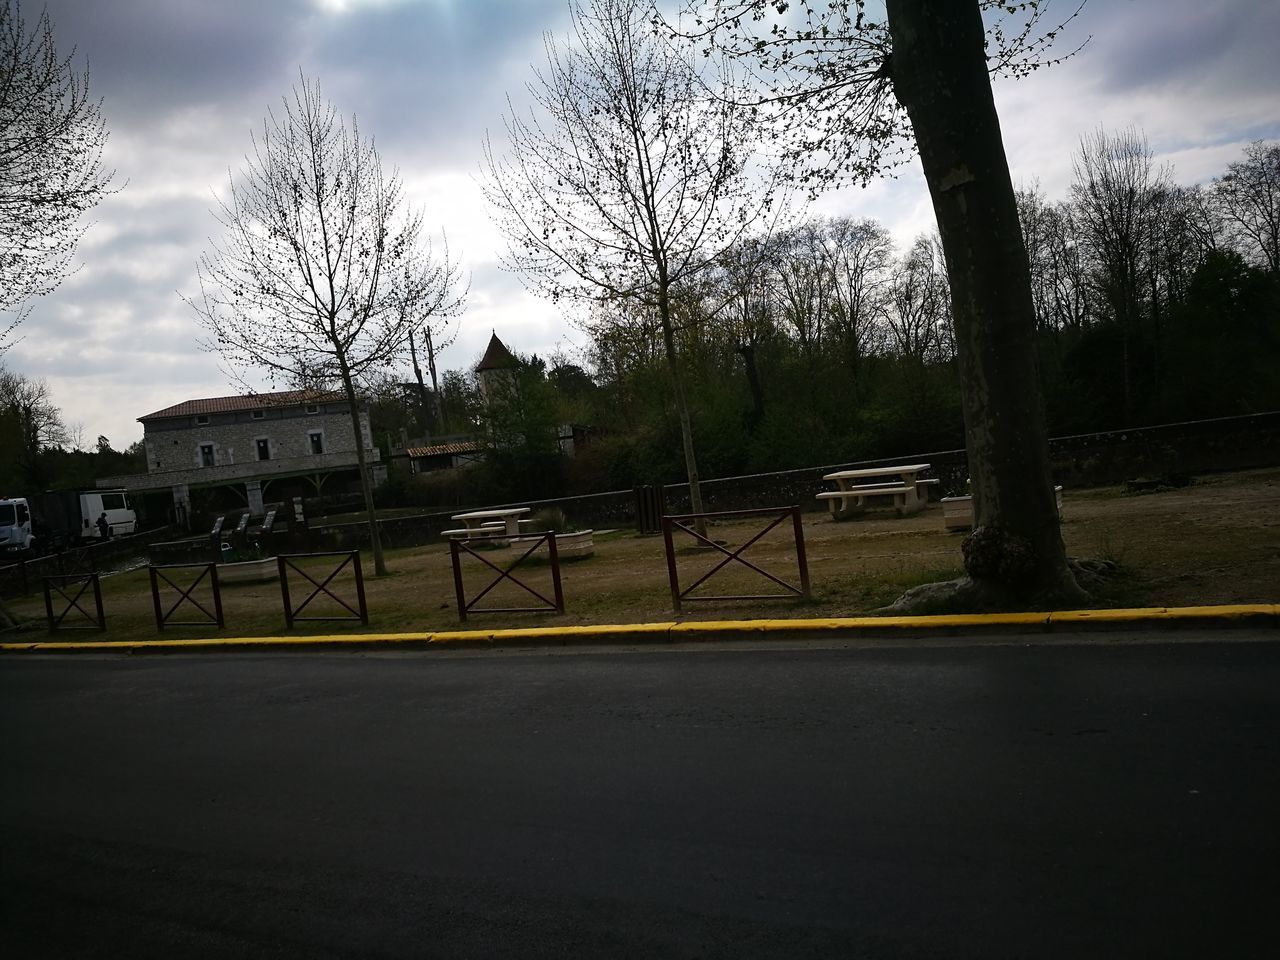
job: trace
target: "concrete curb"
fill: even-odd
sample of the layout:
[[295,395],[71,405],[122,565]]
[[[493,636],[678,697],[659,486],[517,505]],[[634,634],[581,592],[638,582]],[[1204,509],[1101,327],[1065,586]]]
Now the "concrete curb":
[[1059,626],[1072,630],[1167,627],[1179,625],[1280,627],[1280,604],[1235,605],[961,615],[724,621],[697,621],[407,633],[211,638],[137,641],[40,641],[0,643],[0,653],[125,653],[214,652],[227,650],[390,647],[453,648],[464,646],[566,645],[576,643],[664,643],[763,639],[818,639],[849,635],[868,638],[952,634],[958,631],[977,632],[987,636],[1013,632],[1052,632]]

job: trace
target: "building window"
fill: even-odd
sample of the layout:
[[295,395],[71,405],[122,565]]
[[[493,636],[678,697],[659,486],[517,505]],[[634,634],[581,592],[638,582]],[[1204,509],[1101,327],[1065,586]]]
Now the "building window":
[[264,419],[265,415],[265,411],[261,410],[252,410],[251,413],[251,418],[255,420],[260,420]]
[[324,452],[323,447],[323,433],[320,431],[312,431],[308,433],[310,448],[312,454],[321,454]]
[[269,440],[265,438],[256,439],[257,459],[261,461],[270,459],[270,449]]
[[197,426],[209,425],[210,421],[210,417],[207,415],[199,415],[195,417],[195,422]]
[[200,444],[200,458],[202,467],[211,467],[215,465],[214,454],[214,444]]
[[315,404],[310,404],[305,406],[305,414],[319,414],[319,406]]

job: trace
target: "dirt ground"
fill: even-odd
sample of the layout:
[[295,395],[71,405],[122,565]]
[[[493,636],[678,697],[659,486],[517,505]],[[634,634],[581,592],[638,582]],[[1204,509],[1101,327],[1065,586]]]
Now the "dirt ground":
[[[505,569],[523,551],[518,547],[481,551],[482,560],[467,556],[462,566],[465,593],[471,600],[497,577],[500,582],[479,600],[465,624],[459,620],[449,549],[443,544],[388,552],[389,576],[365,580],[370,627],[343,621],[298,623],[295,633],[397,632],[706,619],[851,616],[871,613],[916,584],[959,575],[961,534],[945,532],[937,504],[905,520],[874,513],[861,520],[836,523],[824,513],[804,513],[803,529],[812,594],[810,599],[684,601],[682,615],[674,614],[662,536],[639,537],[631,531],[597,532],[594,557],[563,564],[562,581],[566,612],[492,612],[493,608],[540,606],[543,601],[500,577],[486,562]],[[1064,491],[1063,533],[1069,555],[1113,560],[1121,574],[1095,598],[1095,606],[1169,606],[1280,601],[1280,468],[1200,477],[1189,487],[1132,495],[1117,487]],[[145,570],[103,579],[106,633],[57,631],[57,639],[137,640],[191,636],[252,636],[284,633],[283,608],[279,584],[226,586],[222,591],[226,627],[172,625],[158,632],[148,576]],[[800,584],[790,520],[745,549],[742,555],[792,586]],[[690,596],[789,593],[786,589],[732,560]],[[724,553],[695,547],[687,534],[676,542],[680,589],[686,589],[724,558]],[[755,519],[715,524],[710,535],[731,552],[742,548],[768,521]],[[525,562],[513,574],[549,600],[553,597],[549,564]],[[20,639],[45,634],[43,597],[12,602],[14,612],[35,620]],[[302,612],[304,616],[351,615],[321,590]],[[353,579],[348,568],[327,587],[355,607]],[[295,607],[316,589],[295,573],[289,582]],[[323,583],[333,564],[328,560],[303,564],[317,583]],[[185,603],[172,618],[193,622],[208,619]],[[180,595],[162,584],[161,605],[166,611]],[[212,611],[211,596],[203,584],[191,594]],[[193,576],[183,571],[170,574],[181,587]],[[372,559],[364,555],[364,570],[371,575]],[[74,610],[63,623],[77,624]]]

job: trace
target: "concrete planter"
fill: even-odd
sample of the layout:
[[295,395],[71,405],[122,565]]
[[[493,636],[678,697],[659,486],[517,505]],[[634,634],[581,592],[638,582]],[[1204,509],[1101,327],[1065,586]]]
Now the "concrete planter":
[[[594,529],[568,533],[556,534],[557,555],[561,561],[587,558],[594,555]],[[524,549],[537,537],[525,536],[511,539],[512,546]],[[547,554],[546,544],[542,544],[532,556],[545,558]]]
[[[972,528],[974,523],[973,503],[970,495],[951,497],[945,497],[940,500],[943,510],[944,529],[949,530],[967,530]],[[1062,486],[1055,486],[1055,493],[1057,509],[1060,519],[1062,515]]]

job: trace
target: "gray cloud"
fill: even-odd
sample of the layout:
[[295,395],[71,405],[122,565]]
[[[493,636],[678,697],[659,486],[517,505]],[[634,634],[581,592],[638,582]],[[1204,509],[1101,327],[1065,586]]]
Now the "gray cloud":
[[1201,90],[1231,97],[1261,89],[1269,77],[1273,95],[1280,81],[1280,71],[1274,49],[1280,33],[1280,4],[1262,2],[1206,3],[1201,0],[1149,0],[1129,3],[1095,4],[1086,7],[1086,23],[1090,26],[1097,55],[1092,58],[1096,71],[1096,84],[1113,96],[1132,92]]
[[[353,113],[410,185],[413,201],[427,206],[428,226],[448,231],[453,252],[473,275],[471,307],[442,363],[456,368],[475,361],[495,328],[514,350],[545,356],[582,337],[566,323],[566,308],[538,301],[496,263],[500,244],[473,183],[485,130],[500,132],[507,91],[520,103],[532,63],[542,63],[542,32],[566,32],[565,0],[409,0],[350,3],[342,13],[314,0],[46,0],[62,50],[76,44],[112,133],[106,162],[117,169],[122,191],[99,207],[79,252],[82,270],[34,308],[24,339],[5,359],[10,367],[46,379],[68,420],[84,422],[89,437],[105,432],[119,447],[142,435],[135,417],[184,399],[233,391],[215,356],[199,351],[199,327],[178,294],[195,292],[195,262],[219,228],[209,211],[230,170],[238,170],[264,117],[306,70],[345,115]],[[1093,34],[1091,43],[1069,63],[996,90],[1006,145],[1016,180],[1039,180],[1050,197],[1064,196],[1079,135],[1097,127],[1141,127],[1162,158],[1177,158],[1179,178],[1205,179],[1220,171],[1248,139],[1280,137],[1280,61],[1272,49],[1280,30],[1280,5],[1271,0],[1091,0],[1063,46]],[[824,198],[816,210],[881,218],[902,243],[933,227],[930,201],[914,165],[894,180]],[[1054,10],[1069,13],[1074,0],[1059,0]],[[40,0],[25,0],[29,19]]]

